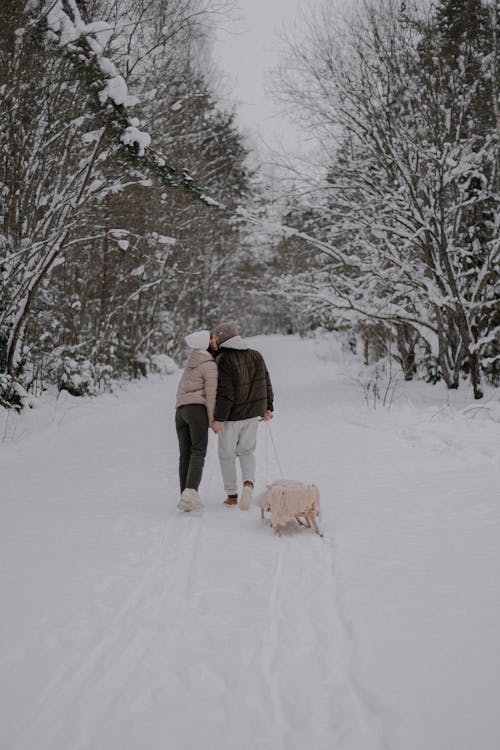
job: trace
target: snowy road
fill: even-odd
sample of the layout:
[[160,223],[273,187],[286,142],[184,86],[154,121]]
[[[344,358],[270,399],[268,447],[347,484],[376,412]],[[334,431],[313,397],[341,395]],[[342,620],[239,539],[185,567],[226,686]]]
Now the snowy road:
[[[425,386],[401,386],[400,402],[389,411],[367,411],[359,386],[346,375],[342,361],[318,359],[311,341],[268,337],[254,343],[266,355],[278,398],[273,433],[285,475],[318,483],[322,494],[324,539],[296,527],[277,539],[255,509],[247,513],[223,507],[215,440],[211,440],[202,490],[207,507],[201,515],[177,512],[177,450],[172,420],[177,375],[135,384],[117,396],[58,404],[46,426],[20,438],[20,432],[0,448],[1,504],[0,532],[1,674],[0,747],[10,750],[235,750],[497,750],[500,745],[500,598],[498,594],[500,511],[498,506],[500,423],[490,420],[467,419],[458,411],[437,411],[444,392]],[[262,430],[258,450],[260,480],[276,477],[276,462]]]

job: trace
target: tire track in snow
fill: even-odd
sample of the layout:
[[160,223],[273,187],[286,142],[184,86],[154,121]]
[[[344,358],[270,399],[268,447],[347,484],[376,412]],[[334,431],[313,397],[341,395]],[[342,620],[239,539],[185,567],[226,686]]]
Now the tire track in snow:
[[371,716],[357,691],[356,678],[350,668],[351,644],[342,625],[336,597],[331,548],[321,544],[317,537],[301,529],[276,538],[278,550],[273,571],[266,579],[269,589],[267,604],[267,618],[261,645],[254,658],[255,666],[261,675],[262,693],[261,700],[267,707],[272,742],[263,746],[279,750],[300,750],[307,745],[319,750],[328,750],[333,746],[338,750],[381,750]]
[[199,519],[188,518],[189,527],[180,534],[177,525],[170,524],[166,542],[164,536],[158,541],[152,558],[140,580],[104,630],[94,635],[79,649],[79,653],[67,660],[50,681],[37,702],[29,719],[29,726],[12,750],[31,750],[35,747],[57,748],[66,747],[77,750],[93,747],[93,738],[102,722],[119,699],[122,690],[144,658],[145,654],[164,633],[158,634],[158,626],[166,620],[160,616],[165,606],[178,614],[176,627],[168,632],[168,640],[172,653],[185,625],[184,607],[188,601],[189,576],[185,577],[186,587],[179,588],[178,583],[192,564],[200,528]]
[[272,576],[268,602],[268,627],[263,639],[260,654],[257,660],[268,695],[269,710],[276,719],[275,726],[277,727],[274,733],[273,746],[277,750],[286,749],[286,739],[283,728],[288,722],[285,713],[282,709],[277,673],[277,663],[276,665],[279,637],[278,625],[279,619],[279,613],[278,594],[282,576],[285,553],[285,548],[281,544],[274,570]]
[[[180,534],[175,525],[171,524],[167,538],[170,542],[175,541],[168,555],[162,554],[167,546],[164,538],[157,563],[153,563],[150,592],[138,601],[141,606],[140,621],[144,619],[143,608],[147,617],[146,624],[139,624],[140,630],[138,634],[127,634],[127,644],[122,654],[101,674],[80,708],[78,719],[87,735],[74,745],[74,750],[93,749],[96,745],[98,731],[112,710],[121,701],[128,682],[151,651],[157,652],[161,646],[163,661],[168,663],[176,653],[179,643],[183,638],[191,599],[190,594],[193,566],[196,560],[198,541],[202,527],[201,520],[198,516],[190,515],[179,520],[188,522],[187,533]],[[126,623],[128,631],[136,629],[137,623],[132,620]],[[173,620],[176,624],[165,633],[163,627]],[[165,611],[175,614],[175,618],[166,615]],[[128,664],[129,654],[134,658]]]
[[340,566],[338,551],[334,539],[324,535],[323,539],[329,551],[330,563],[332,574],[333,593],[335,608],[342,631],[346,650],[349,680],[366,725],[369,729],[371,735],[375,737],[377,750],[398,750],[389,736],[388,728],[394,719],[377,695],[367,686],[362,665],[362,648],[353,624],[347,613],[347,608],[341,593]]
[[[379,698],[367,685],[362,664],[362,647],[348,613],[342,594],[339,555],[334,539],[328,539],[326,535],[323,539],[325,553],[320,564],[319,560],[309,560],[311,565],[319,564],[316,582],[324,592],[328,588],[331,604],[329,625],[332,633],[337,629],[338,645],[344,658],[344,676],[348,684],[352,700],[344,707],[347,714],[355,713],[365,728],[365,738],[358,745],[354,739],[353,750],[402,750],[390,738],[388,728],[396,722]],[[272,349],[269,345],[268,357],[271,361],[274,382],[277,373],[287,388],[282,394],[280,402],[285,420],[293,413],[294,419],[287,424],[291,434],[296,424],[305,423],[311,419],[311,412],[306,408],[309,404],[315,410],[320,401],[311,398],[311,377],[293,382],[290,373],[302,374],[295,366],[295,354],[290,347],[291,360],[284,355],[282,361],[272,362]],[[325,405],[331,401],[333,389],[331,371],[325,380],[326,370],[320,366],[316,357],[312,357],[309,365],[318,367],[315,391],[323,390]],[[312,608],[321,613],[321,601],[305,600]],[[325,506],[334,502],[332,498],[323,498]],[[344,743],[335,744],[336,750],[344,749]],[[367,428],[366,423],[359,421],[357,427]],[[316,455],[309,458],[312,466],[316,461]],[[352,434],[346,439],[354,441],[357,434]],[[287,428],[286,422],[281,433],[286,436]],[[335,383],[342,388],[343,377]],[[304,407],[303,419],[298,411]],[[321,518],[323,531],[327,530]],[[351,747],[345,736],[344,741]],[[340,403],[341,395],[336,397]],[[333,669],[339,665],[331,664]]]
[[[35,708],[40,709],[62,690],[64,686],[68,687],[67,683],[75,680],[78,669],[84,670],[85,664],[88,668],[90,661],[98,661],[101,656],[100,651],[105,652],[119,637],[118,632],[102,638],[92,635],[83,646],[79,646],[79,653],[71,657],[58,669],[56,673],[46,686],[35,705]],[[157,560],[153,559],[145,572],[141,575],[140,580],[134,587],[111,620],[105,626],[105,630],[119,630],[122,621],[132,609],[138,605],[144,596],[144,592],[152,576]],[[103,586],[108,589],[116,582],[118,576],[112,575],[107,577],[104,583],[96,585],[96,590],[101,593]],[[85,663],[81,665],[81,656],[80,651],[91,649]]]

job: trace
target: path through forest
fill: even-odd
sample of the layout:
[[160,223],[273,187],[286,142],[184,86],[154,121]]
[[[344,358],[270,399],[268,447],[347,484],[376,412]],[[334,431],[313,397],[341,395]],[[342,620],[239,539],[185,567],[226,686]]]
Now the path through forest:
[[[492,419],[468,419],[459,408],[441,410],[445,392],[422,385],[403,385],[391,410],[367,410],[359,385],[350,377],[339,351],[323,352],[312,341],[289,337],[262,337],[251,342],[266,356],[276,391],[276,417],[271,427],[285,475],[319,483],[323,506],[323,539],[294,525],[277,538],[256,511],[225,508],[212,435],[202,488],[206,509],[200,514],[181,514],[177,510],[177,449],[172,417],[178,374],[133,384],[117,394],[90,400],[59,399],[45,425],[5,443],[0,450],[1,495],[1,671],[0,746],[13,750],[165,750],[286,750],[450,750],[496,750],[500,742],[498,714],[500,606],[498,596],[500,510],[497,504],[500,424]],[[258,451],[260,483],[279,474],[272,447],[261,424]]]

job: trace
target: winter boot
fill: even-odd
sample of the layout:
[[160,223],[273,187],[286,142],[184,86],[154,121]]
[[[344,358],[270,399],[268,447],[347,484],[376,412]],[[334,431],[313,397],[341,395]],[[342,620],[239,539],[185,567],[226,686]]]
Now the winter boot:
[[240,509],[244,510],[248,510],[250,508],[252,499],[254,486],[252,482],[246,481],[244,483],[241,500],[240,501]]
[[236,495],[231,494],[230,496],[229,494],[224,503],[227,506],[233,506],[238,504],[238,496]]
[[203,504],[200,498],[198,491],[194,489],[190,488],[186,488],[182,493],[179,502],[177,505],[178,509],[186,512],[203,509]]

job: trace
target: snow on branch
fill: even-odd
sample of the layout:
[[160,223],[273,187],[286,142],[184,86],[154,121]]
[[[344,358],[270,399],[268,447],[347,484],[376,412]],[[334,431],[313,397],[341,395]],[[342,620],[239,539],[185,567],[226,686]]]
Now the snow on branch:
[[224,204],[208,196],[193,180],[186,170],[179,170],[164,156],[153,150],[149,133],[139,130],[139,120],[129,116],[128,108],[137,104],[139,99],[129,93],[127,84],[114,62],[105,55],[106,46],[114,29],[105,22],[87,22],[80,8],[82,0],[28,0],[24,11],[32,17],[25,29],[30,30],[45,28],[48,36],[60,46],[62,52],[70,57],[77,67],[85,67],[92,71],[98,91],[98,104],[102,109],[106,108],[106,116],[111,116],[111,123],[116,131],[118,140],[133,159],[139,159],[146,170],[155,173],[166,185],[184,188],[208,206],[225,209]]
[[305,232],[289,226],[283,223],[272,222],[253,214],[246,209],[238,208],[236,214],[249,223],[259,226],[265,230],[270,234],[278,235],[284,238],[289,239],[295,237],[301,240],[346,267],[358,268],[360,264],[359,258],[353,253],[347,254],[332,244],[323,241]]

